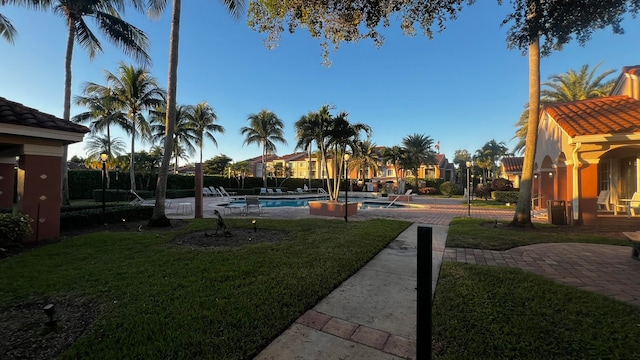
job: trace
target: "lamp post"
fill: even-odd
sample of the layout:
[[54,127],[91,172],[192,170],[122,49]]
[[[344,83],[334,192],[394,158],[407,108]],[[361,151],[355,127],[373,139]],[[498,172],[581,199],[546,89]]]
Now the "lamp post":
[[468,194],[467,192],[468,208],[468,217],[470,217],[470,207],[471,191],[471,187],[469,184],[471,179],[470,178],[470,169],[472,164],[471,161],[467,161],[466,163],[467,173],[467,179],[466,177],[467,186]]
[[115,169],[116,173],[115,177],[116,183],[116,203],[120,202],[119,201],[119,173],[121,169],[119,165],[117,165]]
[[105,202],[106,182],[106,162],[109,156],[105,153],[100,154],[100,158],[102,162],[102,214],[104,219],[105,209]]
[[345,192],[345,214],[344,219],[345,217],[345,222],[348,222],[348,187],[349,179],[348,166],[349,154],[345,153],[343,157],[345,166],[345,171],[346,171],[345,175],[346,179]]

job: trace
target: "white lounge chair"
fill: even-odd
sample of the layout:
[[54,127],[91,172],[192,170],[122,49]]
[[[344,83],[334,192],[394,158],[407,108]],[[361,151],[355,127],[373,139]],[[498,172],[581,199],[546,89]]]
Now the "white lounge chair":
[[276,188],[278,189],[275,189],[276,194],[279,195],[286,195],[280,188]]
[[301,188],[297,188],[296,191],[297,194],[305,194],[305,191]]
[[203,187],[203,196],[206,197],[210,197],[214,196],[214,194],[209,188],[205,187]]
[[231,197],[237,195],[237,193],[235,192],[227,192],[224,188],[223,186],[219,186],[219,191],[224,195],[228,197]]
[[624,203],[618,204],[616,204],[616,209],[620,208],[625,211],[626,211],[628,215],[635,216],[636,216],[636,210],[640,210],[640,194],[639,192],[635,192],[632,197],[631,199],[618,199],[625,202]]
[[272,190],[274,189],[267,188],[266,190],[268,195],[273,195],[277,194]]
[[[155,206],[155,199],[145,199],[138,195],[135,191],[131,190],[130,189],[130,193],[134,195],[136,198],[129,203],[133,205],[148,206]],[[171,201],[169,200],[165,200],[165,207],[167,207],[171,206]]]
[[259,195],[268,195],[267,190],[266,188],[261,188]]
[[612,211],[611,207],[610,198],[610,192],[607,190],[601,190],[598,196],[597,203],[598,211]]

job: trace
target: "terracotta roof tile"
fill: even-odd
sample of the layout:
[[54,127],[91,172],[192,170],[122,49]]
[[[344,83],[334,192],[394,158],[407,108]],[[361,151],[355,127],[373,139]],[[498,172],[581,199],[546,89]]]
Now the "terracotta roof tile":
[[506,172],[511,173],[515,173],[522,172],[524,157],[504,157],[500,160]]
[[544,106],[543,110],[553,117],[559,125],[571,137],[583,135],[626,133],[640,132],[640,101],[626,96],[610,96],[605,97],[565,103],[553,104]]
[[0,123],[7,124],[12,124],[46,129],[80,133],[87,133],[91,131],[85,126],[61,119],[49,114],[43,113],[35,109],[27,107],[19,103],[8,100],[0,96]]
[[624,73],[632,75],[636,75],[640,74],[640,65],[635,65],[633,66],[624,66],[622,69],[622,73]]

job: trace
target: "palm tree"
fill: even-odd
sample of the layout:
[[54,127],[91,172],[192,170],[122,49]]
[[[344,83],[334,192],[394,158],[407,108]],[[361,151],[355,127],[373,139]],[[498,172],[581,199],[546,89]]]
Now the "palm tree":
[[[303,115],[294,125],[296,132],[296,136],[297,140],[296,149],[302,149],[306,151],[311,152],[312,143],[315,142],[321,158],[321,165],[326,167],[327,149],[325,140],[328,136],[328,130],[332,122],[332,118],[330,111],[333,107],[328,105],[324,105],[316,112],[310,112],[306,115]],[[308,170],[311,180],[311,156],[309,156]]]
[[[174,135],[172,153],[175,160],[174,165],[174,173],[177,173],[178,167],[178,158],[186,158],[195,152],[195,148],[193,144],[197,142],[197,137],[192,119],[193,107],[189,105],[178,105],[176,108],[176,120],[174,124],[173,137]],[[165,108],[159,108],[151,112],[151,130],[153,139],[159,142],[163,142],[167,132],[164,122],[166,121],[166,112]]]
[[[119,0],[94,0],[90,1],[78,0],[4,0],[3,3],[25,6],[40,10],[52,9],[66,20],[68,31],[65,59],[65,81],[63,118],[66,122],[70,120],[72,75],[71,68],[74,43],[77,41],[80,46],[89,52],[89,57],[92,61],[98,52],[102,52],[102,45],[85,21],[87,17],[94,18],[99,29],[108,40],[139,61],[146,63],[150,63],[150,58],[146,51],[149,46],[149,41],[144,32],[123,20],[120,16],[120,12],[124,11],[126,2]],[[62,159],[62,204],[69,204],[68,173],[67,161],[68,147],[65,144]],[[132,4],[139,8],[143,3],[139,0],[130,0]]]
[[396,184],[399,184],[399,180],[404,160],[406,156],[405,148],[395,145],[391,147],[385,147],[382,153],[382,158],[386,163],[394,166],[394,171],[396,180]]
[[[156,188],[155,208],[149,225],[156,226],[169,226],[170,222],[166,216],[164,202],[165,204],[169,161],[170,163],[170,153],[173,147],[173,134],[171,133],[175,119],[177,83],[177,74],[179,47],[181,0],[174,0],[171,24],[170,43],[169,66],[167,102],[167,114],[166,116],[167,132],[164,145],[164,154],[158,176],[158,180]],[[222,0],[222,2],[228,12],[235,18],[238,19],[246,3],[242,0]],[[149,14],[153,16],[159,16],[165,9],[167,0],[148,0]]]
[[85,164],[94,168],[99,168],[102,162],[100,158],[101,154],[108,154],[108,162],[110,165],[114,164],[119,156],[125,152],[125,145],[124,141],[117,137],[115,138],[110,138],[105,136],[93,135],[86,140],[85,149],[87,157]]
[[212,133],[216,133],[224,134],[225,130],[223,126],[214,123],[218,120],[217,115],[212,107],[206,102],[202,102],[191,108],[193,110],[187,114],[188,117],[193,126],[196,138],[196,144],[199,148],[200,152],[200,163],[202,163],[202,158],[204,142],[205,137],[213,142],[213,143],[217,148],[218,142]]
[[406,154],[403,162],[404,167],[411,169],[415,177],[415,186],[417,189],[419,185],[418,182],[419,168],[424,164],[431,164],[435,163],[435,151],[431,148],[433,144],[433,140],[428,136],[421,134],[414,133],[413,135],[406,136],[402,141],[402,145],[405,149]]
[[480,149],[476,150],[476,156],[474,156],[474,161],[475,165],[483,169],[488,171],[489,173],[484,176],[485,181],[486,180],[498,160],[503,157],[508,153],[508,149],[504,142],[497,142],[493,139],[488,142]]
[[[74,102],[78,105],[87,107],[89,110],[73,117],[72,120],[78,123],[88,123],[92,133],[105,132],[106,134],[107,143],[111,145],[111,125],[117,125],[130,134],[130,125],[125,115],[116,108],[116,103],[112,95],[112,89],[92,83],[85,83],[83,92],[86,96],[76,96]],[[107,148],[107,153],[111,155],[111,150]]]
[[267,178],[266,169],[267,155],[276,152],[275,141],[287,145],[283,132],[284,123],[272,112],[264,109],[256,114],[250,114],[247,120],[250,121],[250,126],[241,128],[241,134],[245,136],[244,145],[255,144],[259,144],[262,148],[262,175],[264,187],[267,187]]
[[351,168],[357,168],[361,170],[359,173],[363,179],[373,177],[378,172],[380,160],[381,158],[380,153],[376,147],[376,144],[369,139],[362,141],[358,141],[354,150],[354,157],[349,163]]
[[113,97],[117,108],[126,111],[130,123],[131,147],[130,173],[131,181],[131,190],[136,191],[135,174],[135,139],[140,137],[144,140],[149,138],[150,134],[149,122],[144,117],[144,112],[164,104],[164,92],[158,85],[156,81],[147,70],[120,62],[117,75],[106,70],[106,80],[113,92]]
[[4,38],[10,43],[12,44],[14,43],[14,39],[17,33],[16,29],[14,27],[8,18],[1,14],[0,15],[0,36]]
[[[578,72],[571,68],[567,73],[553,75],[549,77],[549,81],[542,83],[548,89],[542,89],[540,93],[541,95],[540,104],[543,105],[562,102],[569,102],[601,97],[609,95],[615,84],[615,80],[604,80],[616,70],[610,69],[599,74],[595,74],[603,63],[599,63],[590,72],[587,64],[583,65]],[[517,130],[515,136],[519,140],[514,148],[514,152],[521,152],[524,150],[528,124],[529,114],[528,103],[516,124]]]

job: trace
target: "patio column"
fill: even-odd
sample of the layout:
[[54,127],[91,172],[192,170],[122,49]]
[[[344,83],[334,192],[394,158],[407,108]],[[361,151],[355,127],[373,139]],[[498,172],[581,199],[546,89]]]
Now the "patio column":
[[55,147],[32,145],[25,144],[24,149],[24,155],[20,156],[19,162],[17,186],[18,196],[18,210],[33,219],[32,227],[33,231],[30,241],[38,241],[59,236],[60,232],[61,179],[61,163],[62,147]]
[[598,189],[597,183],[598,179],[598,164],[590,163],[586,165],[583,165],[580,169],[579,185],[580,189],[580,200],[579,204],[580,210],[580,216],[583,224],[586,225],[592,224],[596,221]]
[[0,209],[10,209],[13,207],[14,191],[15,180],[14,177],[14,167],[16,163],[16,157],[10,157],[8,158],[0,158]]

